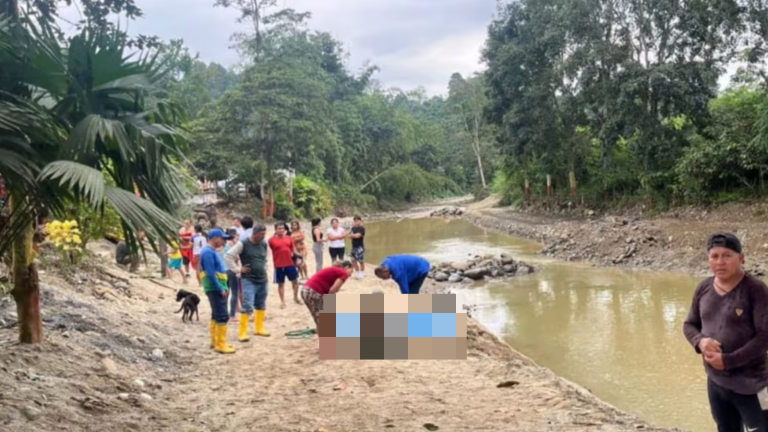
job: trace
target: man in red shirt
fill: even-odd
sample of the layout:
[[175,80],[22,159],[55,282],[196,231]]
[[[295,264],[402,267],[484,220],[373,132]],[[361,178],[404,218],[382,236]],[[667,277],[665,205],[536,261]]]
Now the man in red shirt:
[[326,294],[336,294],[351,275],[353,270],[353,264],[349,261],[345,261],[336,266],[325,268],[318,272],[304,284],[302,291],[302,297],[315,322],[316,326],[319,324],[319,317],[323,307],[323,296]]
[[280,222],[275,224],[275,235],[270,239],[268,243],[273,255],[273,262],[275,270],[275,283],[278,284],[278,290],[281,301],[281,308],[286,308],[284,288],[286,278],[291,281],[294,294],[294,301],[298,304],[302,304],[298,297],[298,271],[294,263],[293,258],[295,250],[294,244],[290,236],[286,234],[285,223]]

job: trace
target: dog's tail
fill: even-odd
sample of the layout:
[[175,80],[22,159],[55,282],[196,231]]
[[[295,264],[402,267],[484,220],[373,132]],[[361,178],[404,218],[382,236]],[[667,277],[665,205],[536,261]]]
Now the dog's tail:
[[174,313],[178,313],[182,311],[184,307],[183,303],[179,310]]

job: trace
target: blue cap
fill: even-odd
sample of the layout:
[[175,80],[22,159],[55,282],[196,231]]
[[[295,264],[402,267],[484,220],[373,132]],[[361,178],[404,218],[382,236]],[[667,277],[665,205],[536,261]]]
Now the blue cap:
[[220,229],[212,229],[208,234],[209,239],[220,237],[226,240],[230,239],[232,237],[225,233]]

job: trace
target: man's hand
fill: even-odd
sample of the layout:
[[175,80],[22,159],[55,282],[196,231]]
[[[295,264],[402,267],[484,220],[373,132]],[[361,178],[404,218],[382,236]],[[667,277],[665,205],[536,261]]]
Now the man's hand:
[[240,273],[243,274],[248,274],[250,271],[250,267],[248,266],[243,266],[242,268],[241,266]]
[[700,351],[704,354],[708,354],[721,353],[722,351],[721,344],[717,340],[710,338],[702,338],[699,343],[699,347]]
[[715,369],[721,371],[725,369],[725,366],[723,361],[722,352],[709,352],[704,355],[705,361],[711,366]]
[[222,297],[224,297],[226,299],[228,296],[228,291],[221,291]]

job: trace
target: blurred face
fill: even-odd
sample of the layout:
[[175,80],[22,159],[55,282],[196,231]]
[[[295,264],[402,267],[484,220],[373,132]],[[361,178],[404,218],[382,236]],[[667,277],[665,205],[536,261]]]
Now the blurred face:
[[232,244],[236,244],[239,240],[239,234],[233,234],[231,237],[230,241]]
[[224,246],[226,241],[224,238],[220,237],[215,237],[211,239],[210,240],[211,245],[215,248],[220,248]]
[[352,275],[353,271],[353,268],[351,267],[346,267],[348,268],[344,268],[344,269],[346,272],[348,276],[348,277]]
[[339,221],[338,220],[334,220],[333,222],[332,220],[332,225],[333,229],[338,229],[339,225]]
[[192,224],[191,220],[185,220],[184,222],[184,226],[186,229],[190,229],[192,228]]
[[291,222],[291,230],[294,231],[298,231],[300,228],[298,223],[297,222],[293,222],[292,224]]
[[355,219],[354,224],[356,227],[360,227],[362,224],[362,220],[356,220]]
[[708,257],[710,269],[717,278],[723,280],[729,280],[739,275],[741,271],[741,267],[744,262],[744,256],[730,249],[723,247],[715,247],[710,250]]
[[285,226],[281,225],[280,225],[276,227],[276,233],[278,236],[282,236],[286,234]]
[[234,219],[233,222],[234,226],[239,228],[240,227],[242,226],[240,220],[238,219]]
[[264,240],[265,236],[265,232],[263,231],[254,231],[251,236],[251,242],[256,243],[260,243]]
[[387,269],[382,269],[381,271],[377,273],[377,276],[380,278],[384,280],[386,280],[390,279],[391,275],[390,271]]

